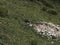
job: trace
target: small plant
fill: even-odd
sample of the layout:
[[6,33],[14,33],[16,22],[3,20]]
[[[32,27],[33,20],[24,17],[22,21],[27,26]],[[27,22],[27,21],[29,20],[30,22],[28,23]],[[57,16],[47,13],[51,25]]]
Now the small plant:
[[52,36],[52,39],[56,39],[56,37],[54,36]]
[[53,15],[57,15],[58,13],[54,10],[49,10],[46,12]]
[[30,0],[32,2],[35,0]]
[[46,6],[46,7],[53,8],[54,8],[53,5],[52,5],[45,0],[36,0],[43,3],[42,4]]
[[32,40],[31,43],[31,45],[37,45],[37,44],[36,40]]
[[42,10],[45,11],[48,9],[45,7],[43,7]]
[[0,7],[0,17],[7,17],[8,15],[8,10],[4,9],[6,8]]

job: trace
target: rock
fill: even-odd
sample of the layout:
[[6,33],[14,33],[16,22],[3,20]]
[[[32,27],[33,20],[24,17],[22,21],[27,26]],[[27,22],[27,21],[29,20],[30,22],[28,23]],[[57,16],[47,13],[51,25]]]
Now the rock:
[[29,24],[29,26],[33,26],[33,24]]
[[[32,24],[34,25],[30,24],[30,26],[34,26],[33,27],[37,33],[44,35],[48,36],[46,37],[51,37],[51,35],[57,37],[59,37],[60,35],[60,28],[58,24],[58,26],[54,24],[49,22],[50,23],[46,22],[39,22],[41,23]],[[44,33],[41,33],[42,32]]]

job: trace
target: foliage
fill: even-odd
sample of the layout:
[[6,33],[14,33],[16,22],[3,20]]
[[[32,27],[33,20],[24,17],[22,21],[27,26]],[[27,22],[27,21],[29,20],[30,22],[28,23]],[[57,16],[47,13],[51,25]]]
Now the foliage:
[[47,13],[54,15],[57,15],[58,13],[56,11],[52,10],[48,10]]
[[37,41],[36,40],[32,40],[31,43],[31,45],[37,45]]
[[0,7],[0,17],[7,17],[8,15],[8,10],[4,9],[6,8]]
[[30,21],[35,22],[33,23],[38,22],[42,20],[43,21],[52,22],[58,24],[60,24],[60,20],[58,19],[60,19],[60,15],[58,15],[60,14],[59,9],[60,9],[58,4],[57,7],[59,7],[55,9],[58,11],[59,14],[56,15],[54,17],[53,14],[51,16],[50,13],[45,12],[47,11],[42,11],[41,8],[44,7],[48,7],[48,9],[52,7],[48,6],[45,5],[51,5],[50,4],[49,2],[46,2],[47,3],[45,4],[45,2],[40,1],[42,4],[38,3],[41,5],[39,5],[36,3],[31,2],[32,0],[31,1],[27,0],[1,0],[2,4],[0,3],[1,4],[0,7],[0,45],[32,45],[30,44],[35,45],[35,44],[38,45],[45,45],[43,44],[50,45],[60,45],[60,43],[55,42],[54,44],[51,44],[51,41],[48,41],[48,40],[41,37],[37,35],[34,31],[32,27],[26,26],[24,20],[27,19]]

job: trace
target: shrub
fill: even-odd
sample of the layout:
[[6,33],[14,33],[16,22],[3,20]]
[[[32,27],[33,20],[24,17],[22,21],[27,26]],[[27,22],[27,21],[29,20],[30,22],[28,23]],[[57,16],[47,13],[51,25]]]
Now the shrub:
[[32,2],[35,0],[30,0]]
[[6,8],[0,7],[0,17],[7,17],[8,15],[8,10],[4,9]]
[[45,4],[45,6],[50,8],[54,8],[52,5],[45,0],[36,0],[43,3],[44,6]]
[[56,39],[56,37],[54,36],[52,36],[52,39]]
[[42,10],[45,11],[48,9],[45,7],[43,7]]
[[36,0],[30,0],[28,1],[35,2],[36,2]]
[[46,12],[53,15],[57,15],[58,13],[54,10],[49,10]]
[[31,43],[31,45],[37,45],[37,41],[36,40],[32,40]]

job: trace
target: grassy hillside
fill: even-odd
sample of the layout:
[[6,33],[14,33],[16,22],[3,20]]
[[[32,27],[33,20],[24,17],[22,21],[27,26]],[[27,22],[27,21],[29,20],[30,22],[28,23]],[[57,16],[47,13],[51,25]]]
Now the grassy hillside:
[[52,22],[60,25],[60,7],[58,2],[54,2],[54,0],[53,1],[51,0],[0,0],[0,45],[60,45],[60,43],[58,42],[56,42],[52,44],[51,41],[50,39],[50,41],[45,38],[43,38],[35,33],[32,27],[30,27],[27,25],[26,24],[24,21],[25,20],[29,20],[34,23],[37,22],[43,21]]

